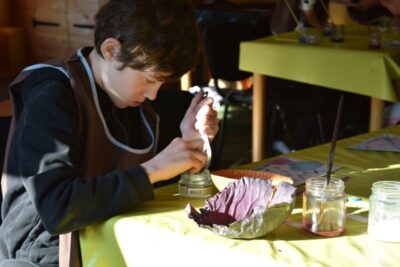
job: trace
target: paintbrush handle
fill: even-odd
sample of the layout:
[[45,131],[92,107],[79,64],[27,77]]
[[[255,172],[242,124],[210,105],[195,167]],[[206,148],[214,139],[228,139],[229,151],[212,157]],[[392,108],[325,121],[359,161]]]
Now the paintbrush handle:
[[343,110],[343,101],[344,97],[345,96],[341,95],[339,101],[339,103],[336,117],[333,135],[332,139],[331,144],[328,161],[327,178],[327,185],[329,184],[334,158],[336,143],[338,136],[339,128]]

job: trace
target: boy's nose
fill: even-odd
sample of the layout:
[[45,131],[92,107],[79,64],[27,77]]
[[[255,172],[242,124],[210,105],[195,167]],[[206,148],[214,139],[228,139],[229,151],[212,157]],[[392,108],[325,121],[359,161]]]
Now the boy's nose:
[[147,99],[152,100],[152,101],[156,99],[157,94],[160,87],[158,84],[157,86],[151,87],[146,91],[144,95]]

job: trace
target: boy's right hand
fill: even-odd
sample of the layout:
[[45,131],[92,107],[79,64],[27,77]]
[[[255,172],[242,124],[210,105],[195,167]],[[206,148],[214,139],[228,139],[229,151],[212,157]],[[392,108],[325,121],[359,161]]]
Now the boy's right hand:
[[154,157],[141,165],[145,170],[149,177],[151,183],[170,179],[186,171],[194,173],[199,171],[205,163],[207,159],[207,155],[203,152],[204,141],[201,139],[184,140],[181,138],[175,138],[167,147]]

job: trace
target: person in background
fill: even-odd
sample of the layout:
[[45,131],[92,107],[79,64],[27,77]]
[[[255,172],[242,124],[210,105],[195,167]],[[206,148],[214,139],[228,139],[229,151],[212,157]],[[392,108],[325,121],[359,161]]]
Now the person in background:
[[76,231],[87,226],[102,222],[113,216],[134,210],[141,202],[154,199],[153,184],[176,176],[185,171],[198,172],[206,162],[200,131],[212,140],[218,131],[217,113],[212,107],[213,101],[200,93],[194,97],[180,125],[182,136],[174,139],[164,150],[156,154],[158,135],[158,118],[148,100],[155,100],[160,87],[164,82],[176,80],[194,66],[199,49],[200,41],[192,5],[186,0],[120,0],[107,2],[96,15],[94,47],[84,47],[68,58],[31,66],[22,71],[9,87],[14,111],[1,182],[3,197],[0,232],[0,266],[68,266],[79,263],[79,253]]
[[[384,120],[386,124],[385,126],[400,124],[400,102],[399,102],[392,104],[385,107],[385,118]],[[389,10],[393,15],[397,17],[397,21],[399,21],[400,11],[400,1],[398,0],[378,0],[381,4]],[[400,78],[398,78],[395,82],[398,97],[400,98]],[[397,25],[399,30],[400,26]]]
[[391,15],[389,11],[377,0],[360,0],[356,1],[346,0],[333,0],[336,2],[343,5],[347,6],[347,12],[352,21],[360,24],[369,25],[380,25],[382,17],[386,17]]
[[378,2],[381,0],[359,0],[359,1],[355,3],[355,7],[358,9],[362,10],[366,10],[375,6],[377,6],[381,3]]
[[306,27],[312,27],[319,28],[323,27],[328,17],[327,11],[325,9],[328,5],[329,1],[323,0],[323,2],[318,1],[314,0],[278,0],[271,19],[270,24],[270,30],[272,34],[277,34],[287,32]]
[[398,0],[376,0],[380,2],[380,4],[387,8],[394,16],[400,16],[400,1]]
[[300,0],[300,7],[299,7],[302,12],[302,14],[307,25],[309,25],[314,28],[322,28],[326,22],[328,16],[327,15],[327,10],[323,9],[328,7],[328,2],[326,1],[322,1],[324,2],[318,4],[323,5],[323,6],[317,10],[316,10],[315,6],[317,2],[321,1],[323,0]]
[[[359,0],[353,7],[360,10],[377,10],[377,7],[382,6],[388,10],[393,16],[397,17],[400,16],[400,0]],[[392,125],[400,124],[400,103],[395,103],[386,106],[384,112],[384,128]],[[400,97],[400,83],[398,80],[394,82],[395,88],[399,97]],[[400,18],[396,18],[398,22],[399,19]]]
[[[366,10],[381,5],[385,7],[394,15],[399,15],[400,3],[400,1],[394,0],[359,0],[353,5],[357,8],[361,10]],[[336,0],[334,1],[346,3],[353,2],[350,0]]]

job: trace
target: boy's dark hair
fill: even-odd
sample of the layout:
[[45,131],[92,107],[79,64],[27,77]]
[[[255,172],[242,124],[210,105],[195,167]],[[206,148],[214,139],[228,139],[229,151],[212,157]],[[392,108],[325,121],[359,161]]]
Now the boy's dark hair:
[[192,69],[199,54],[200,36],[197,28],[195,12],[190,2],[186,0],[111,0],[99,10],[96,16],[95,41],[95,46],[98,53],[102,55],[100,48],[102,43],[108,38],[115,38],[121,42],[122,46],[118,54],[117,59],[123,63],[121,69],[128,67],[141,71],[150,72],[157,74],[164,73],[168,74],[168,77],[153,77],[160,81],[175,80],[182,76],[183,74]]

